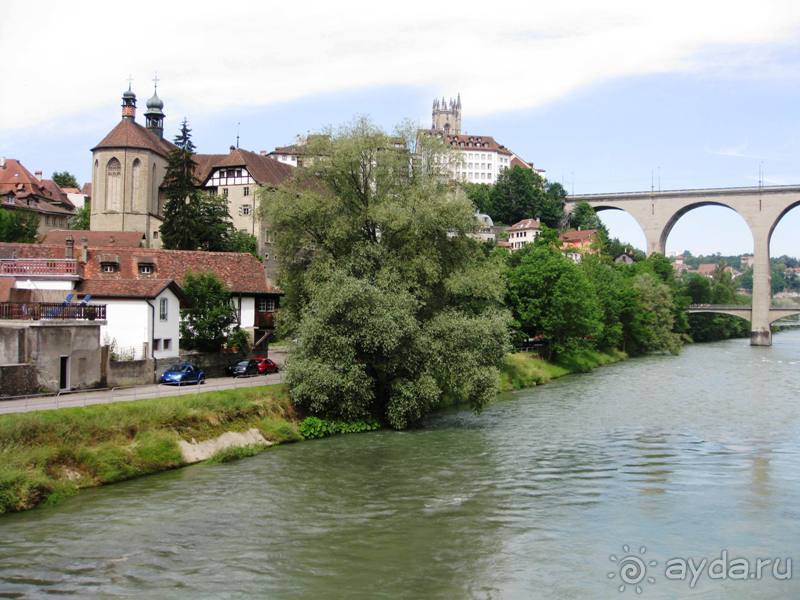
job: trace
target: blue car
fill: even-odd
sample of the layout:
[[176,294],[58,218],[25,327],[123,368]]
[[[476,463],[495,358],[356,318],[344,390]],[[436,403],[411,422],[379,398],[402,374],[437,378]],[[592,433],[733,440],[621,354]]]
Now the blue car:
[[197,384],[201,384],[205,383],[205,376],[203,371],[191,363],[187,362],[177,363],[169,367],[160,377],[160,383],[165,384],[170,384],[181,385],[189,383]]

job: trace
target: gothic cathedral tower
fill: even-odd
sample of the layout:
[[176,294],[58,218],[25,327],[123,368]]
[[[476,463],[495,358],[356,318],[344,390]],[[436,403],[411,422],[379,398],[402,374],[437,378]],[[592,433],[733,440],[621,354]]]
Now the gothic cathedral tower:
[[122,120],[93,148],[91,216],[91,231],[134,231],[144,233],[148,247],[160,247],[159,229],[162,223],[159,196],[159,188],[165,174],[168,154],[174,146],[163,139],[163,103],[156,94],[147,102],[146,128],[136,123],[136,96],[129,88],[122,96]]
[[461,103],[460,92],[455,100],[451,98],[448,103],[443,96],[441,100],[437,99],[433,100],[432,117],[432,129],[447,135],[459,135],[461,132]]

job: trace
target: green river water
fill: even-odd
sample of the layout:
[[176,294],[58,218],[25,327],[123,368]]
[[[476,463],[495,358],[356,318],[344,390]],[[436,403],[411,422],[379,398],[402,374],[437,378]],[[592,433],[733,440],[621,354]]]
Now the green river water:
[[[418,431],[359,434],[274,448],[255,457],[222,465],[201,465],[84,492],[58,506],[0,518],[0,597],[285,598],[637,598],[636,584],[643,598],[800,598],[800,331],[777,335],[771,348],[750,348],[745,340],[688,346],[681,355],[635,359],[503,397],[479,416],[460,411],[436,416]],[[718,560],[727,552],[723,577],[712,578],[704,570],[695,583],[666,576],[666,560]],[[781,558],[777,574],[770,566],[753,578],[757,558]],[[730,564],[733,558],[750,560],[746,581]],[[786,558],[798,560],[797,573],[787,571]]]

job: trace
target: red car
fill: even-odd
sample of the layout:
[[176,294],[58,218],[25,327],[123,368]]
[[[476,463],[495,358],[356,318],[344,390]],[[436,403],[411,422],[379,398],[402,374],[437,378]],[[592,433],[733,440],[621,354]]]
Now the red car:
[[257,357],[255,360],[257,361],[258,371],[259,374],[264,375],[272,373],[277,373],[279,370],[278,366],[271,359],[262,357]]

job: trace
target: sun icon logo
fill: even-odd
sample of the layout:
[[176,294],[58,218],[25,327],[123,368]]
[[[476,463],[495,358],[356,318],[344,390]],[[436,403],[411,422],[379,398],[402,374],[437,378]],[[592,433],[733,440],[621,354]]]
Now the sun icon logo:
[[644,557],[646,550],[646,546],[641,546],[639,550],[639,555],[631,553],[630,545],[622,545],[624,556],[618,557],[615,555],[610,555],[610,561],[617,564],[617,571],[609,572],[607,575],[609,579],[614,579],[618,575],[621,582],[618,588],[619,592],[624,592],[628,585],[633,586],[636,593],[641,594],[643,590],[641,583],[645,581],[651,584],[655,584],[655,578],[647,575],[647,568],[657,566],[657,560],[652,560],[646,561]]

